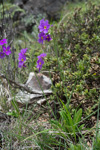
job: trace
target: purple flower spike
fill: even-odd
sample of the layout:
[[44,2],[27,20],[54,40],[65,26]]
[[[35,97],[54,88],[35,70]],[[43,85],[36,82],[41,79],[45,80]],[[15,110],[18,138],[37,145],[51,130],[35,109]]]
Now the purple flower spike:
[[48,42],[52,39],[50,35],[48,34],[46,37],[46,39]]
[[41,21],[40,19],[40,24],[38,28],[39,28],[40,32],[47,33],[48,33],[49,27],[50,29],[50,24],[49,24],[47,19],[45,22],[43,18]]
[[0,40],[0,45],[8,44],[7,43],[7,39],[4,39]]
[[38,70],[39,68],[39,73],[42,68],[42,64],[43,66],[44,62],[41,57],[39,60],[38,58],[37,65]]
[[39,36],[38,42],[43,44],[43,42],[46,38],[46,36],[42,31],[40,34],[39,32],[38,38]]
[[45,53],[43,53],[41,54],[37,57],[38,59],[43,58],[48,55]]
[[2,46],[3,52],[4,53],[7,55],[10,55],[11,54],[10,47],[9,45],[8,47]]
[[2,60],[5,56],[6,55],[2,52],[0,52],[0,57]]

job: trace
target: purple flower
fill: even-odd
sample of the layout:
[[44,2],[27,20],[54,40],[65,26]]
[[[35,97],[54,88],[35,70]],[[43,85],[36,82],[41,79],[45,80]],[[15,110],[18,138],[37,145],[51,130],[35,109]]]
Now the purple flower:
[[18,58],[19,62],[18,66],[20,69],[23,65],[24,68],[24,63],[26,60],[26,56],[21,53],[19,53],[19,57]]
[[22,61],[26,61],[26,56],[21,53],[19,53],[19,55],[18,60],[24,62]]
[[21,68],[21,67],[25,67],[27,66],[23,63],[25,62],[19,61],[18,67]]
[[19,60],[18,67],[21,68],[23,66],[24,62],[20,61]]
[[26,67],[25,63],[24,65],[23,63],[23,67]]
[[37,57],[38,59],[43,58],[48,55],[45,53],[43,53],[41,54]]
[[7,43],[7,39],[4,39],[0,40],[0,45],[8,44]]
[[38,42],[43,44],[43,42],[46,38],[46,36],[42,31],[40,34],[39,32],[38,38],[39,36]]
[[39,73],[42,68],[43,63],[44,64],[43,58],[44,60],[44,57],[48,54],[45,53],[40,54],[37,58],[38,58],[37,63],[37,68],[39,69]]
[[26,49],[22,49],[21,52],[24,56],[25,54],[26,53],[28,48],[24,48]]
[[4,53],[7,55],[10,55],[11,54],[10,47],[9,45],[8,47],[2,46],[3,52]]
[[20,51],[18,59],[19,61],[18,67],[20,68],[22,67],[26,67],[26,66],[24,62],[26,61],[26,55],[25,55],[27,51],[27,48],[23,49],[21,49],[21,53]]
[[50,35],[48,35],[50,34],[46,35],[46,39],[48,42],[52,39]]
[[43,18],[41,21],[40,19],[40,25],[38,27],[40,31],[40,32],[47,33],[48,33],[49,27],[50,29],[50,24],[49,24],[47,19],[45,22]]
[[42,58],[41,58],[37,60],[37,68],[39,69],[39,73],[42,68],[42,64],[43,66],[44,62]]
[[23,62],[26,61],[26,56],[20,54],[18,58],[18,60]]
[[0,52],[0,57],[2,60],[5,56],[6,55],[2,52]]

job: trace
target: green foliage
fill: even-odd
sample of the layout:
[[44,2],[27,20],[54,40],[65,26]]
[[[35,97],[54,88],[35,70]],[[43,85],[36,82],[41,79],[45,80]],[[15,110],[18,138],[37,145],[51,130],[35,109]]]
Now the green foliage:
[[[0,5],[0,12],[2,13],[4,10],[5,16],[7,19],[9,17],[9,13],[7,12],[10,12],[10,17],[12,17],[13,18],[15,13],[17,12],[21,12],[25,13],[25,11],[18,6],[14,4],[6,2],[4,2],[4,6],[2,5]],[[0,16],[0,18],[1,20],[3,16]]]
[[71,138],[74,137],[76,142],[76,137],[78,132],[81,131],[84,125],[85,124],[79,125],[79,123],[81,120],[82,113],[82,109],[79,109],[77,112],[76,109],[72,115],[71,114],[71,113],[63,102],[61,100],[61,102],[63,106],[63,107],[60,111],[60,121],[54,120],[51,121],[51,123],[54,128],[55,129],[60,132],[58,133],[65,138],[66,140],[67,136]]
[[[100,6],[94,5],[89,3],[86,10],[82,11],[82,8],[77,8],[72,16],[69,16],[69,19],[63,24],[62,22],[58,27],[58,24],[54,25],[51,31],[51,35],[53,39],[50,44],[40,45],[36,43],[38,35],[38,31],[34,31],[33,35],[29,36],[25,31],[23,34],[27,42],[27,46],[30,50],[27,55],[27,59],[28,67],[24,71],[25,76],[31,71],[37,71],[36,66],[36,62],[37,56],[42,52],[48,52],[45,65],[43,66],[43,70],[47,70],[55,73],[52,79],[53,83],[52,88],[53,93],[49,100],[57,101],[61,104],[60,107],[62,107],[58,110],[60,114],[60,120],[53,119],[51,120],[52,130],[52,134],[50,134],[44,130],[43,133],[41,128],[40,131],[34,135],[32,131],[33,136],[25,135],[25,140],[29,139],[33,141],[35,135],[37,137],[36,141],[41,149],[51,149],[55,148],[57,149],[69,147],[69,150],[83,150],[83,146],[79,142],[80,137],[82,136],[81,132],[84,126],[90,127],[87,122],[85,125],[82,121],[82,116],[83,119],[92,113],[97,106],[98,102],[98,98],[100,94],[99,82],[100,78],[100,56],[99,52],[100,44]],[[8,112],[8,116],[9,115],[20,118],[20,112],[17,105],[15,101],[12,101],[12,105],[15,111]],[[15,7],[17,8],[12,12],[12,18],[16,11],[23,11],[13,5],[9,4],[5,4],[5,12]],[[94,143],[94,150],[100,146],[100,138],[98,134],[97,139]],[[34,16],[30,16],[27,20],[27,18],[24,19],[25,25],[30,24]],[[18,124],[20,124],[19,139],[21,134],[22,128],[22,122]],[[37,26],[35,26],[33,30],[37,30]],[[26,46],[26,42],[22,45]],[[89,124],[93,125],[90,121]],[[47,130],[50,131],[51,129]]]
[[5,113],[9,116],[12,116],[17,118],[18,116],[18,112],[17,114],[15,110],[11,111],[13,112],[9,112]]
[[20,111],[17,103],[14,98],[11,102],[14,109],[12,112],[8,112],[7,114],[11,116],[18,117],[20,116]]
[[99,150],[100,148],[100,133],[97,137],[97,139],[95,143],[94,141],[93,150]]
[[[81,108],[77,111],[71,112],[66,105],[63,104],[63,108],[60,109],[60,121],[54,120],[51,121],[53,128],[60,132],[56,135],[61,135],[65,140],[69,137],[71,141],[74,139],[76,142],[77,137],[76,133],[82,130],[84,125],[83,124],[79,126],[79,121],[80,123],[82,115],[82,111],[83,107],[86,110],[83,112],[84,116],[90,115],[90,113],[97,107],[96,103],[98,103],[98,97],[100,93],[100,89],[98,92],[99,85],[98,81],[100,80],[99,73],[100,68],[98,64],[99,64],[100,54],[99,56],[100,38],[100,31],[99,33],[100,19],[99,15],[100,13],[100,6],[94,5],[93,4],[89,3],[86,10],[84,11],[83,12],[81,8],[76,9],[73,15],[74,16],[69,17],[66,24],[60,24],[58,28],[55,25],[53,36],[55,40],[56,47],[53,47],[53,50],[57,49],[56,50],[57,60],[53,61],[55,56],[55,52],[54,54],[53,52],[54,56],[51,60],[51,62],[50,66],[58,66],[52,69],[54,70],[52,71],[59,72],[59,79],[55,81],[55,86],[53,89],[53,94],[56,96],[52,98],[58,97],[58,99],[62,99],[62,101],[66,101],[64,95],[67,95],[66,100],[68,103],[68,98],[70,97],[72,90],[73,85],[77,78],[77,80],[71,99],[72,104],[73,106],[73,101],[77,100],[77,102],[76,106],[81,107],[82,105],[82,109]],[[79,145],[74,145],[70,148],[77,149],[82,149],[84,148]],[[52,49],[53,44],[52,42],[51,51],[52,53]],[[89,104],[91,104],[90,106],[89,108]],[[59,64],[60,61],[60,66]]]
[[79,144],[75,145],[72,144],[71,143],[70,148],[67,149],[69,150],[84,150],[84,146]]
[[[95,5],[90,3],[89,2],[85,9],[84,12],[82,8],[76,8],[72,16],[69,16],[65,22],[60,24],[58,27],[54,27],[54,36],[56,36],[57,42],[57,48],[59,49],[58,54],[59,60],[61,63],[61,69],[64,70],[63,76],[60,80],[63,78],[64,84],[62,84],[66,86],[62,86],[60,83],[63,81],[59,81],[59,87],[58,85],[58,80],[56,85],[55,83],[58,92],[58,96],[63,100],[63,95],[65,95],[69,96],[71,92],[73,84],[77,78],[77,83],[75,88],[74,91],[77,95],[77,100],[78,98],[79,103],[83,105],[82,101],[80,101],[81,97],[83,97],[83,102],[84,101],[88,104],[87,100],[88,101],[90,98],[93,103],[94,99],[98,101],[98,97],[100,93],[100,91],[98,91],[99,87],[99,83],[98,82],[100,79],[99,73],[100,67],[99,63],[100,59],[99,51],[100,45],[100,34],[99,30],[100,26],[100,6]],[[51,64],[52,66],[52,62],[51,60]],[[97,85],[96,87],[94,86]]]

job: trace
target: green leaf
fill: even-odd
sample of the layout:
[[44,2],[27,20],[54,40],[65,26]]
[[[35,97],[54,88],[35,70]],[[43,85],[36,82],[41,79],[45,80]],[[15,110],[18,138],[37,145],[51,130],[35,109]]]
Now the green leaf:
[[77,124],[77,126],[79,122],[80,122],[82,114],[82,109],[81,108],[76,112],[75,110],[74,119],[74,124]]

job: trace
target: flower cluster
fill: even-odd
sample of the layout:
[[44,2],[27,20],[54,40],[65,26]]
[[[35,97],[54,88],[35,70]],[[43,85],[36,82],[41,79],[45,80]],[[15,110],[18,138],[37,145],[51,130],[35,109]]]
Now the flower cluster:
[[46,55],[46,53],[44,53],[40,54],[37,58],[38,58],[37,63],[37,68],[39,69],[39,73],[42,68],[43,63],[44,65],[44,60],[43,60]]
[[43,18],[41,21],[40,19],[40,25],[38,27],[40,32],[38,36],[39,37],[38,42],[43,44],[43,43],[45,40],[49,42],[51,39],[51,37],[49,33],[48,35],[48,31],[50,27],[50,23],[49,25],[48,20],[45,21]]
[[25,63],[26,59],[26,56],[27,48],[24,49],[23,48],[19,54],[19,58],[18,56],[19,63],[18,66],[19,68],[24,67],[26,67]]
[[[49,42],[51,39],[51,37],[49,33],[48,35],[48,31],[50,27],[50,25],[47,19],[46,22],[43,18],[41,21],[40,19],[40,23],[39,28],[38,26],[40,32],[38,36],[39,36],[38,42],[43,44],[44,39],[45,40]],[[0,50],[0,58],[3,59],[6,55],[10,55],[11,53],[10,46],[5,46],[6,43],[7,45],[7,39],[2,39],[1,41],[0,39],[0,44],[2,48],[2,50],[0,47],[1,52]],[[26,61],[26,56],[27,48],[23,49],[21,49],[20,53],[18,55],[18,66],[19,68],[24,67],[26,67],[25,63]],[[41,70],[44,63],[44,58],[47,54],[45,53],[40,54],[37,58],[38,58],[37,63],[37,67],[39,70],[40,73],[40,69]]]
[[6,44],[7,44],[7,39],[2,39],[1,41],[0,39],[0,44],[2,47],[2,51],[0,51],[0,58],[3,59],[6,55],[10,55],[11,54],[10,47],[11,46],[7,46],[7,47],[3,45]]

